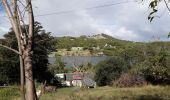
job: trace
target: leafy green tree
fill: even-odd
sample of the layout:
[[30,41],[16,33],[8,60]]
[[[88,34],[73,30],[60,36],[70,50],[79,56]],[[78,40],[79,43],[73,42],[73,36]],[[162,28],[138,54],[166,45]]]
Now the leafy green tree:
[[168,63],[169,59],[168,55],[165,49],[165,48],[162,47],[159,53],[157,53],[153,55],[148,55],[144,62],[141,62],[137,67],[137,72],[145,77],[147,81],[153,84],[169,84],[170,82],[170,68]]
[[56,56],[56,60],[54,64],[50,64],[48,67],[48,70],[54,75],[58,73],[64,73],[68,71],[65,69],[65,65],[64,64],[61,60],[61,57],[60,56]]
[[[4,48],[0,48],[0,58],[1,56],[0,63],[0,70],[1,68],[0,74],[1,80],[0,78],[0,83],[7,83],[7,84],[19,82],[19,69],[20,71],[19,66],[20,66],[19,62],[19,59],[17,54],[12,52],[13,51],[8,50]],[[12,48],[17,48],[17,41],[14,34],[12,32],[12,28],[11,31],[4,35],[4,38],[6,39],[2,39],[0,40],[1,44],[4,44]]]
[[43,28],[40,23],[36,22],[35,21],[34,39],[35,43],[34,41],[34,49],[33,60],[33,64],[34,78],[36,78],[38,82],[39,80],[40,82],[45,80],[50,81],[50,80],[53,76],[51,74],[48,70],[47,67],[49,63],[48,60],[48,55],[50,52],[55,50],[56,49],[55,47],[56,41],[53,36],[52,37],[50,32],[46,32]]
[[[50,33],[45,31],[39,22],[35,22],[34,33],[34,47],[33,60],[33,64],[34,78],[38,80],[36,81],[45,81],[43,80],[51,81],[49,80],[53,77],[51,73],[49,73],[47,69],[48,61],[48,55],[51,51],[55,49],[55,42],[54,38],[50,35]],[[19,60],[18,55],[17,55],[11,51],[10,51],[6,49],[1,48],[0,51],[1,58],[3,58],[4,59],[0,59],[1,65],[0,63],[0,68],[4,70],[2,71],[7,74],[0,74],[0,75],[6,75],[7,79],[9,79],[8,83],[19,82]],[[8,33],[4,35],[4,39],[1,39],[1,43],[6,45],[12,48],[17,49],[17,43],[16,38],[15,38],[13,29],[11,29]],[[23,32],[27,32],[26,31],[24,27],[26,27],[27,30],[28,28],[27,24],[26,26],[22,26],[23,27],[22,30]],[[12,78],[9,77],[12,76]],[[0,76],[2,77],[4,76]]]
[[125,64],[121,58],[114,57],[108,60],[104,61],[103,61],[96,65],[95,68],[96,68],[95,71],[95,80],[99,86],[103,86],[111,84],[112,81],[118,79],[121,74],[122,73],[127,70],[125,66]]

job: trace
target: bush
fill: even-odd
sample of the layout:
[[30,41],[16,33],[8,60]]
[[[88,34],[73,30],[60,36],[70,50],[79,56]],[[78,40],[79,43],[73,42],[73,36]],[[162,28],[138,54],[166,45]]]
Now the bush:
[[153,57],[148,57],[145,61],[141,63],[132,70],[135,70],[137,74],[144,76],[147,81],[153,84],[170,84],[170,69],[168,64],[167,66],[165,62],[161,62],[160,60],[162,60],[159,56],[155,56]]
[[114,57],[115,58],[108,59],[110,60],[103,61],[96,65],[95,68],[95,77],[94,77],[97,84],[97,85],[101,86],[110,85],[112,82],[112,80],[115,80],[120,77],[121,73],[127,70],[124,63],[122,59]]
[[124,74],[122,74],[118,80],[114,81],[113,82],[113,86],[121,87],[125,87],[140,86],[148,84],[147,83],[145,79],[144,78],[144,77],[137,75],[126,73]]

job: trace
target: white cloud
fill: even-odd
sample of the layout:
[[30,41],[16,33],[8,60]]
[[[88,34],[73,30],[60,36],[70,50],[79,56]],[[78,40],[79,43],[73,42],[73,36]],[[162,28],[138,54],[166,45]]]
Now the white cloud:
[[4,37],[3,36],[3,33],[4,35],[7,31],[8,33],[8,29],[3,27],[0,27],[0,38]]
[[[126,4],[123,4],[105,7],[100,8],[88,9],[82,9],[85,8],[94,7],[100,5],[111,4],[120,2],[124,1],[128,1],[126,0],[87,0],[53,0],[52,1],[46,0],[34,0],[33,3],[35,16],[37,15],[46,14],[47,15],[41,16],[34,18],[38,21],[41,22],[45,29],[53,33],[53,35],[58,36],[68,35],[73,36],[77,36],[86,34],[87,35],[93,34],[104,33],[108,34],[120,39],[138,41],[146,41],[150,40],[153,36],[158,36],[163,40],[167,40],[167,34],[170,30],[169,31],[170,25],[170,18],[169,20],[170,15],[167,11],[166,13],[164,9],[165,6],[161,5],[161,7],[159,7],[159,11],[161,11],[157,14],[161,16],[161,18],[156,18],[151,24],[147,19],[147,15],[149,14],[148,7],[148,2],[143,3],[145,4],[134,2],[130,2]],[[55,12],[62,12],[55,15],[48,15],[48,14],[53,13]],[[62,11],[73,11],[71,10],[76,10],[73,12],[65,12]]]

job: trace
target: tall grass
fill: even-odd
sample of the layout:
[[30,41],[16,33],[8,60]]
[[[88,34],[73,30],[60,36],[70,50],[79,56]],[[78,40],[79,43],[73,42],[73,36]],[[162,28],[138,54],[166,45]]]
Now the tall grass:
[[[98,87],[94,89],[87,89],[73,88],[75,87],[69,88],[61,88],[56,90],[58,91],[54,92],[47,92],[40,97],[40,100],[170,100],[170,86],[155,86],[150,85],[141,87],[121,88],[118,88],[106,86],[107,87]],[[14,88],[0,88],[0,100],[20,100],[19,90]]]
[[[68,93],[64,94],[64,91],[61,96],[60,94],[60,89],[58,92],[58,96],[56,91],[53,95],[47,94],[46,94],[40,99],[45,100],[170,100],[170,86],[144,86],[146,87],[142,87],[126,88],[120,88],[106,87],[102,87],[94,89],[88,89],[80,90],[77,92]],[[70,92],[72,91],[70,90],[69,90]]]
[[0,100],[15,100],[19,97],[20,93],[19,95],[19,89],[17,88],[0,88]]

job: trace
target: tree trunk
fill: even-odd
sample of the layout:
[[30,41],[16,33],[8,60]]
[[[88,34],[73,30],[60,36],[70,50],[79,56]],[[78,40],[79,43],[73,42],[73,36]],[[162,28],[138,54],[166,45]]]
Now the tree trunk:
[[17,22],[19,22],[17,14],[17,0],[13,0],[13,4],[14,8],[13,6],[14,10],[13,8],[14,13],[12,13],[10,6],[7,2],[7,0],[2,0],[2,2],[5,8],[10,21],[15,33],[17,39],[18,47],[19,54],[20,64],[20,79],[21,85],[20,89],[22,98],[22,100],[25,100],[24,87],[24,66],[22,56],[21,45],[21,41],[20,34],[21,34],[19,30],[20,24]]
[[25,100],[25,96],[24,85],[24,78],[25,80],[24,75],[25,77],[24,73],[24,69],[22,56],[20,55],[19,59],[20,57],[20,86],[21,84],[20,88],[21,94],[21,99],[24,100]]
[[[32,49],[33,42],[33,38],[34,22],[34,18],[32,6],[31,0],[25,0],[25,2],[27,6],[25,7],[28,15],[29,23],[29,29],[25,36],[24,35],[21,30],[21,26],[20,19],[18,15],[19,13],[17,9],[18,6],[17,1],[18,0],[12,0],[8,2],[8,0],[2,0],[2,2],[5,8],[10,21],[15,33],[17,39],[18,45],[20,62],[21,80],[21,87],[22,99],[31,100],[35,100],[37,99],[35,85],[34,86],[33,74],[32,65],[32,61],[33,47]],[[25,86],[26,84],[25,91],[26,96],[24,99],[24,77],[25,79]],[[13,5],[9,5],[10,2]],[[25,72],[25,78],[24,75],[24,70]],[[13,10],[10,9],[14,8],[13,9]],[[14,49],[13,51],[15,51]],[[24,41],[26,42],[23,42]]]
[[28,47],[30,48],[26,48],[26,50],[24,50],[24,58],[25,72],[25,81],[26,85],[25,83],[26,87],[26,100],[36,100],[36,97],[34,87],[35,87],[34,84],[33,76],[32,65],[32,52],[29,50],[32,48]]

